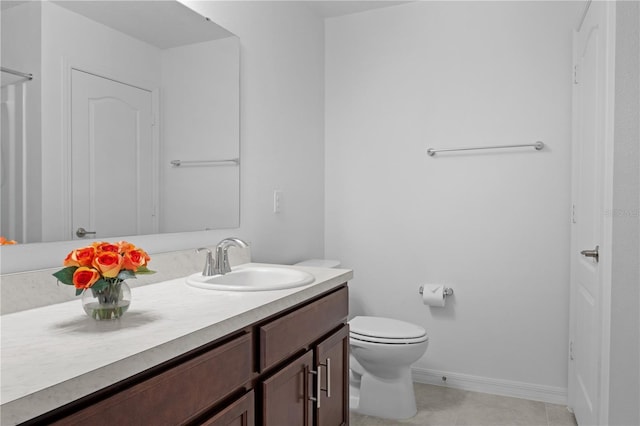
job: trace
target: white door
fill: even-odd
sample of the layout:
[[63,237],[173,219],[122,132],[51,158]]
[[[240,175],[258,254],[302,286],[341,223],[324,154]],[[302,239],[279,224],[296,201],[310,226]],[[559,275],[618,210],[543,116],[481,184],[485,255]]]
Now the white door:
[[72,229],[72,238],[83,238],[77,231],[81,228],[88,232],[84,238],[100,238],[155,233],[154,200],[154,166],[152,120],[152,96],[150,91],[74,69],[71,74],[71,156]]
[[592,2],[579,31],[574,34],[573,135],[573,206],[571,256],[571,300],[569,402],[580,425],[595,425],[600,423],[601,409],[605,397],[602,393],[604,375],[602,348],[606,345],[607,331],[604,325],[607,312],[606,282],[602,256],[611,252],[605,237],[606,229],[605,210],[607,177],[606,170],[609,119],[612,106],[607,103],[610,96],[608,86],[609,72],[607,2]]

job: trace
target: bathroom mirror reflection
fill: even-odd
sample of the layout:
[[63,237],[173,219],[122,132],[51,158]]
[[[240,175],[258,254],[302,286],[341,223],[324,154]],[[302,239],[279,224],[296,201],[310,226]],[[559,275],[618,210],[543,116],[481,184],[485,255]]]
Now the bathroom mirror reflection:
[[177,1],[120,1],[2,1],[2,67],[33,75],[32,80],[2,71],[2,132],[0,208],[1,236],[24,243],[229,228],[239,227],[239,41],[236,36]]

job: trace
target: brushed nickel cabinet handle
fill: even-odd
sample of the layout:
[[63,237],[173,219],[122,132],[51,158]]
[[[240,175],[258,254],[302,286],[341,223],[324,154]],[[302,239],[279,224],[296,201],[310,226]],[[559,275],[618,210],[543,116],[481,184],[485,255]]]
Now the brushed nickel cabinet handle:
[[320,376],[317,371],[312,370],[308,370],[308,374],[317,376],[316,377],[316,397],[311,396],[310,395],[308,399],[315,402],[318,409],[320,408],[321,404],[321,400],[320,395],[321,389]]
[[327,357],[325,365],[324,363],[319,365],[325,367],[326,371],[326,389],[321,389],[326,392],[327,399],[331,397],[331,359]]

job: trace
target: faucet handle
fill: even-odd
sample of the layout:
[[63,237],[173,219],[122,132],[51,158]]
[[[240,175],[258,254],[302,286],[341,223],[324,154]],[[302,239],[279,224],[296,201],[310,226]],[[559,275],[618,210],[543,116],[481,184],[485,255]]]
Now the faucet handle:
[[196,253],[200,253],[202,251],[206,251],[207,253],[206,257],[205,264],[202,274],[204,276],[211,276],[215,275],[215,261],[213,257],[212,252],[211,250],[205,247],[201,247],[201,248],[196,249]]
[[216,249],[216,260],[217,258],[216,272],[223,275],[227,273],[231,272],[231,269],[228,256],[228,249],[232,246],[240,248],[245,248],[249,245],[244,241],[236,237],[230,237],[224,239],[217,244]]

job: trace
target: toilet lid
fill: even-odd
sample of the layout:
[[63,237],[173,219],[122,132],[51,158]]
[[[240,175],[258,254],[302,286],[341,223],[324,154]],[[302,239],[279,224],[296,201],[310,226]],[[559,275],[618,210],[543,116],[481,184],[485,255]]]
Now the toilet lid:
[[357,316],[349,321],[351,336],[357,339],[375,342],[379,342],[390,343],[394,342],[401,343],[409,343],[420,342],[428,339],[425,329],[417,325],[410,323],[394,319],[380,317],[364,316]]

